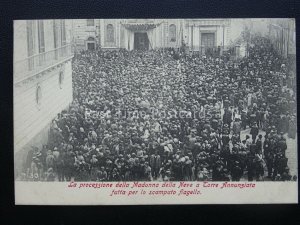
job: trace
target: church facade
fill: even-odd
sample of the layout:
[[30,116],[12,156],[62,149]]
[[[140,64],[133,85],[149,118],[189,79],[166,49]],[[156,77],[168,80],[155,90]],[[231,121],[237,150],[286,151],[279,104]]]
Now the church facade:
[[224,48],[228,45],[230,38],[230,19],[81,19],[73,21],[74,35],[74,42],[77,50],[92,50],[97,48],[108,49],[119,49],[136,50],[143,49],[148,50],[162,48],[180,48],[183,44],[191,51],[204,51],[209,48]]

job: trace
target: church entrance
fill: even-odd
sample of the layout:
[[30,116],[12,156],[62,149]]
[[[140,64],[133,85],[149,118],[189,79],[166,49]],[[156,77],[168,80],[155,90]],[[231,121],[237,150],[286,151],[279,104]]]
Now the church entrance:
[[87,43],[87,49],[90,50],[95,50],[95,43]]
[[145,33],[135,32],[134,35],[134,49],[137,50],[148,50],[149,48],[149,41],[148,36],[146,32]]
[[89,50],[95,50],[96,46],[96,42],[94,37],[89,37],[86,41],[86,49]]

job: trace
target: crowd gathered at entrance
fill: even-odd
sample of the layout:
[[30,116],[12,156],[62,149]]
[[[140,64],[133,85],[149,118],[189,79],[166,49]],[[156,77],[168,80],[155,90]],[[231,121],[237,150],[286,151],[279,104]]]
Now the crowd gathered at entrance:
[[190,54],[172,49],[143,51],[109,50],[84,51],[76,54],[73,60],[73,101],[69,108],[58,114],[51,124],[48,143],[44,145],[42,149],[34,148],[29,152],[25,161],[22,179],[36,181],[134,181],[261,181],[265,180],[280,181],[297,180],[297,175],[290,173],[286,152],[288,147],[287,139],[296,140],[296,102],[295,75],[290,72],[290,62],[280,57],[275,51],[270,41],[266,38],[257,36],[253,38],[253,44],[249,46],[249,56],[241,59],[234,59],[227,51],[220,55],[202,55],[196,52]]

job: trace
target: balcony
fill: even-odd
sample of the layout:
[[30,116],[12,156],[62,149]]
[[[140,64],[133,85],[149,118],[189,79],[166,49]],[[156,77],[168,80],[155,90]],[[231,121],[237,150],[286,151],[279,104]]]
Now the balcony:
[[17,83],[29,78],[35,75],[56,64],[60,63],[73,57],[73,52],[71,44],[70,44],[63,46],[44,53],[37,54],[20,61],[14,62],[14,83]]

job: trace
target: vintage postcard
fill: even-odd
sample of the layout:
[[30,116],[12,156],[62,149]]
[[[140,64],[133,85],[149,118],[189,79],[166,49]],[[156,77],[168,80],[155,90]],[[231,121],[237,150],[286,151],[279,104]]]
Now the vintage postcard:
[[224,19],[188,19],[70,19],[14,20],[14,137],[15,205],[102,205],[189,204],[247,204],[270,203],[298,203],[296,75],[296,41],[295,20],[291,18],[273,19],[266,18]]

